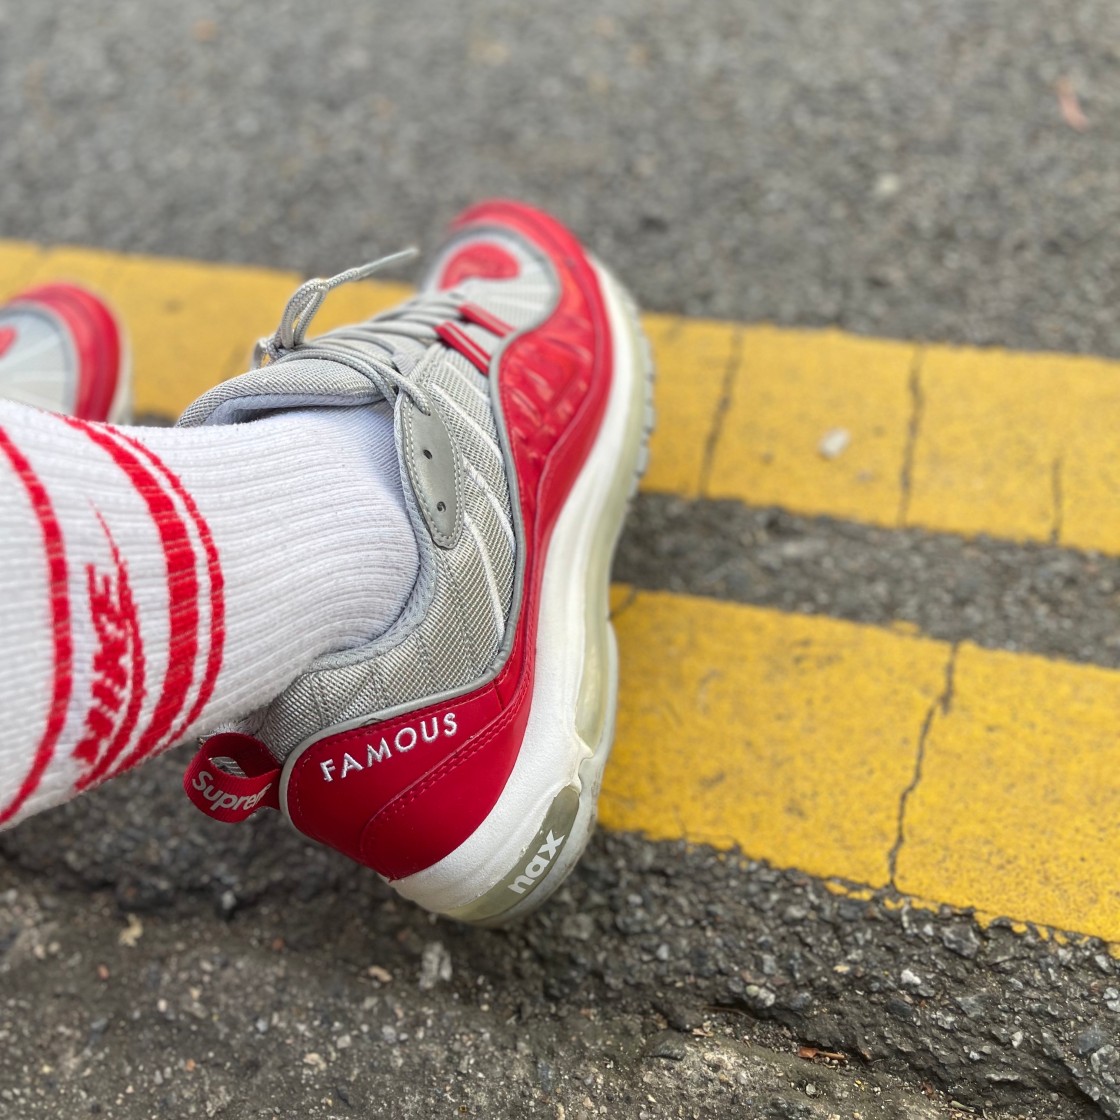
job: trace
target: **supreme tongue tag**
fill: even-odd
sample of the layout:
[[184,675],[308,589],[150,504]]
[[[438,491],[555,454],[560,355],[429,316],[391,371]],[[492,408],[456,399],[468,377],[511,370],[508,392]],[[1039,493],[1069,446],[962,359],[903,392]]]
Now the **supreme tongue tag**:
[[253,737],[238,733],[222,733],[207,738],[186,770],[183,782],[184,792],[196,807],[208,816],[227,823],[236,823],[246,819],[259,808],[279,809],[279,789],[280,767],[265,745]]

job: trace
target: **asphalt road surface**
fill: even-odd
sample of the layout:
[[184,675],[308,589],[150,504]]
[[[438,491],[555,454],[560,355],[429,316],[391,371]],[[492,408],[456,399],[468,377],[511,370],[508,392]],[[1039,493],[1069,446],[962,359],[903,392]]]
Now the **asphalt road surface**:
[[[491,193],[519,196],[557,211],[618,271],[647,308],[898,337],[1120,355],[1120,7],[1102,2],[672,2],[401,4],[352,0],[321,4],[116,0],[84,5],[0,0],[0,236],[331,272],[409,242],[429,245],[460,206]],[[1120,1115],[1120,977],[1103,944],[1064,944],[957,916],[839,897],[805,876],[678,844],[600,835],[571,885],[540,915],[509,933],[474,932],[416,913],[366,874],[265,820],[234,831],[201,820],[179,794],[173,757],[0,839],[0,1116],[593,1116],[926,1117],[973,1114],[1065,1118]],[[904,620],[937,637],[1116,666],[1117,606],[1110,571],[1069,551],[879,530],[768,511],[643,496],[623,546],[618,574],[630,582],[878,623]]]

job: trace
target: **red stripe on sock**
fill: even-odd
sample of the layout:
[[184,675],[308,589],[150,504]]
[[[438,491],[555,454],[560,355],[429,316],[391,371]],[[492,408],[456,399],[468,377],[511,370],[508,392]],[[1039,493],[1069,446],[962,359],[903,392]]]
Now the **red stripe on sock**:
[[51,759],[65,722],[72,689],[72,645],[68,573],[62,534],[46,491],[27,459],[16,447],[4,430],[0,427],[0,447],[25,488],[43,533],[44,555],[47,563],[54,661],[51,703],[46,724],[29,771],[14,798],[0,812],[0,825],[12,818],[38,786]]
[[146,457],[162,475],[175,494],[180,498],[194,522],[206,556],[210,593],[210,639],[205,674],[194,704],[169,738],[172,743],[177,742],[194,722],[211,698],[223,660],[225,635],[224,577],[221,569],[219,554],[210,529],[193,498],[176,475],[147,447],[134,438],[118,432],[119,437]]
[[[192,684],[198,647],[199,609],[195,550],[185,523],[168,491],[134,453],[121,443],[112,428],[71,418],[63,418],[75,429],[84,432],[93,443],[105,451],[130,481],[146,505],[160,537],[167,573],[169,635],[167,667],[155,709],[139,740],[120,765],[114,768],[115,774],[170,744],[168,733],[183,707]],[[77,781],[77,789],[85,789],[107,776],[118,755],[135,731],[135,721],[132,726],[123,726],[110,747],[101,753],[96,764]]]

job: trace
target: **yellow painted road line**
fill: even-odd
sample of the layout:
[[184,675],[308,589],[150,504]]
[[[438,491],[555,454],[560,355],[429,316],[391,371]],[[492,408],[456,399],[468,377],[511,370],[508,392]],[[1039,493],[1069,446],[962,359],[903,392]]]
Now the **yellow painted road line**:
[[742,332],[723,323],[648,314],[642,321],[653,350],[658,376],[656,384],[656,406],[660,422],[652,437],[650,463],[642,484],[645,490],[675,493],[692,499],[701,495],[709,469],[713,447],[713,429],[727,385],[738,373]]
[[823,876],[836,876],[878,887],[889,884],[889,857],[897,832],[900,797],[913,775],[920,728],[943,685],[946,650],[942,643],[894,635],[884,630],[669,594],[641,592],[617,616],[622,670],[618,738],[603,790],[602,819],[610,828],[638,830],[658,839],[682,837],[724,848],[739,844],[748,855]]
[[[908,525],[962,534],[984,533],[1017,541],[1048,541],[1120,555],[1120,363],[1062,354],[1028,354],[859,338],[834,331],[798,331],[651,315],[645,318],[660,374],[656,399],[662,423],[654,436],[646,490],[740,501],[888,526]],[[27,284],[61,276],[86,281],[105,291],[125,317],[132,335],[138,411],[174,415],[209,385],[242,369],[253,340],[272,329],[297,276],[273,270],[0,242],[0,298]],[[371,282],[335,293],[316,324],[327,327],[392,304],[409,290],[404,285]],[[822,442],[831,432],[833,455],[821,454]]]
[[753,859],[880,888],[890,885],[906,895],[1120,941],[1120,672],[993,651],[825,618],[793,616],[759,608],[657,592],[615,590],[622,671],[617,743],[604,782],[600,817],[607,827],[740,849]]
[[[902,477],[910,428],[911,403],[910,380],[915,348],[909,344],[857,338],[834,331],[802,332],[754,326],[743,331],[740,358],[704,492],[709,497],[741,499],[755,505],[777,505],[801,513],[825,515],[885,525],[897,524],[902,497]],[[819,450],[829,433],[849,442],[830,459]]]
[[905,842],[898,853],[897,884],[905,891],[1120,941],[1120,672],[962,646],[956,659],[949,712],[936,714],[927,737],[919,782],[907,804]]
[[1116,553],[1120,550],[1120,364],[1088,357],[932,348],[922,357],[921,373],[926,389],[913,465],[910,519],[914,524],[969,534],[984,532],[1019,540],[1045,540]]
[[30,243],[9,241],[0,243],[0,299],[25,286],[25,281],[33,274],[37,264],[45,252],[41,247]]

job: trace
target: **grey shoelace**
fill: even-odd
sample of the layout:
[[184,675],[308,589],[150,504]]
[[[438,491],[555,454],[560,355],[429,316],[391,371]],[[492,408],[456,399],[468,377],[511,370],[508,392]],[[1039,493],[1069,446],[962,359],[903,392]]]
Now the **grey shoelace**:
[[377,272],[418,255],[412,247],[330,277],[306,280],[290,297],[276,332],[259,340],[254,350],[253,367],[296,359],[321,359],[342,363],[370,380],[389,401],[403,391],[424,414],[431,412],[428,396],[408,378],[418,361],[416,351],[394,345],[394,337],[426,345],[436,340],[435,326],[457,316],[459,299],[453,291],[420,294],[397,308],[359,324],[340,328],[306,342],[304,337],[313,318],[329,292],[346,283],[365,279]]

